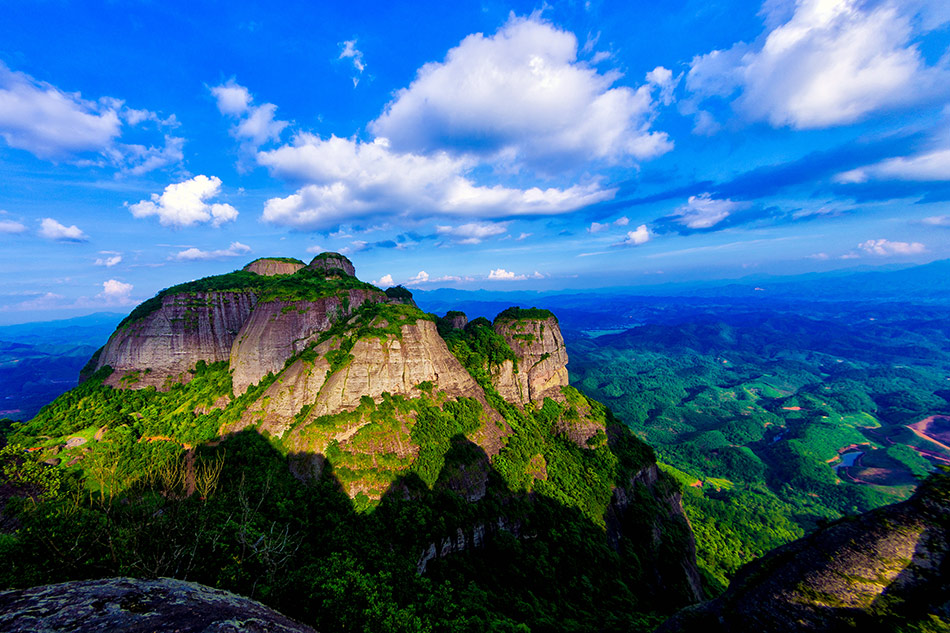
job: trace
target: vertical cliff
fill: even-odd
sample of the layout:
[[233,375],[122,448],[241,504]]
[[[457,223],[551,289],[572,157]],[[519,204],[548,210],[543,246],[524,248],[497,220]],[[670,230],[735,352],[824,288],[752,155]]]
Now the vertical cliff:
[[236,337],[229,355],[230,364],[233,374],[233,387],[235,395],[239,395],[269,373],[280,371],[287,360],[304,349],[321,333],[326,331],[339,320],[347,318],[364,303],[386,301],[385,294],[376,290],[351,289],[340,291],[330,296],[298,301],[276,300],[259,303]]
[[141,318],[122,323],[100,353],[96,367],[112,366],[114,372],[108,379],[107,384],[132,388],[151,386],[162,388],[168,380],[175,382],[189,380],[188,372],[200,359],[210,363],[228,359],[236,336],[251,314],[257,302],[254,292],[187,292],[163,295],[153,310]]
[[566,368],[568,357],[557,319],[548,310],[509,308],[498,315],[493,324],[496,332],[503,337],[518,358],[516,362],[507,361],[493,372],[493,381],[500,394],[507,400],[523,404],[530,402],[541,402],[547,397],[562,401],[561,387],[568,385],[568,373]]

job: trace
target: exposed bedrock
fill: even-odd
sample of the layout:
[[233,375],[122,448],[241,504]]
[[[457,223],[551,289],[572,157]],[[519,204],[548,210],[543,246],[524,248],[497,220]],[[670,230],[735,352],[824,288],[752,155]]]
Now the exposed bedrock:
[[[187,381],[190,375],[188,371],[201,359],[209,363],[228,360],[234,340],[243,325],[248,319],[256,303],[256,296],[249,292],[198,292],[165,296],[162,301],[161,307],[139,320],[117,329],[99,355],[96,369],[109,365],[115,370],[105,384],[135,388],[142,388],[150,385],[162,388],[168,379]],[[133,376],[125,377],[130,372],[139,372]]]
[[493,372],[493,382],[500,395],[510,402],[524,404],[528,402],[542,402],[546,396],[563,402],[561,387],[569,384],[566,366],[568,361],[565,344],[556,318],[551,317],[543,319],[532,318],[496,320],[494,331],[503,336],[518,358],[518,372],[514,372],[513,362],[507,361]]
[[337,274],[340,270],[350,276],[356,276],[354,266],[348,258],[338,253],[327,252],[316,255],[307,267],[316,271],[321,271],[329,275]]
[[378,291],[353,289],[339,292],[335,295],[312,301],[273,301],[259,304],[239,332],[230,351],[230,366],[233,372],[233,389],[235,396],[244,393],[249,386],[258,382],[269,373],[280,371],[288,359],[305,348],[311,342],[340,319],[348,316],[365,303],[385,302],[386,295]]
[[305,267],[304,263],[297,261],[288,261],[287,259],[273,258],[261,258],[250,263],[243,268],[243,270],[266,276],[283,275],[292,274]]
[[150,580],[127,578],[78,581],[0,592],[0,630],[23,633],[40,631],[66,633],[110,632],[137,633],[151,633],[157,631],[174,631],[180,633],[220,633],[240,631],[252,633],[313,633],[313,629],[297,622],[253,600],[225,591],[189,582],[165,578]]
[[[481,402],[490,421],[471,438],[490,454],[497,453],[508,428],[502,417],[488,405],[484,392],[449,350],[432,321],[420,320],[400,327],[400,336],[367,336],[356,341],[349,353],[352,358],[334,372],[324,355],[340,346],[338,340],[330,339],[317,346],[315,360],[299,359],[286,368],[255,404],[249,407],[242,420],[243,427],[260,421],[259,430],[281,437],[296,421],[295,417],[305,405],[312,405],[301,425],[305,426],[319,416],[335,414],[356,409],[364,395],[378,401],[384,392],[415,399],[424,393],[419,385],[428,382],[449,398],[470,397]],[[323,450],[323,446],[312,446],[311,450]]]

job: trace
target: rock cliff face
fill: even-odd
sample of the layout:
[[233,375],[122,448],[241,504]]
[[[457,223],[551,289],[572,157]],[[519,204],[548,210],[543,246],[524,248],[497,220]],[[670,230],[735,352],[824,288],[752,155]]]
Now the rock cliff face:
[[55,631],[59,633],[87,633],[92,631],[134,633],[152,633],[156,631],[174,631],[180,633],[228,633],[238,631],[253,633],[313,633],[313,629],[294,621],[259,603],[232,593],[185,581],[169,579],[145,580],[129,578],[112,578],[100,580],[80,581],[34,587],[29,589],[0,592],[0,630],[14,632]]
[[508,401],[523,404],[530,402],[542,402],[547,396],[562,401],[561,387],[568,385],[568,373],[566,367],[568,358],[563,338],[556,318],[547,315],[535,316],[530,310],[507,315],[503,312],[495,321],[493,329],[504,338],[518,358],[517,374],[514,370],[514,364],[508,360],[494,372],[493,381],[497,390]]
[[657,632],[764,633],[786,631],[901,630],[939,630],[906,625],[926,624],[930,615],[950,618],[950,474],[936,474],[920,486],[912,499],[836,522],[811,535],[777,549],[742,568],[723,595],[713,601],[687,609],[665,623]]
[[386,297],[381,291],[347,290],[335,295],[310,301],[272,301],[258,304],[236,337],[230,355],[230,366],[233,372],[233,388],[235,395],[239,395],[270,372],[279,372],[289,358],[301,351],[321,333],[326,331],[339,320],[347,317],[364,303],[386,301]]
[[341,271],[350,276],[355,276],[355,268],[350,260],[344,256],[338,253],[323,253],[313,258],[307,268],[329,274],[336,274]]
[[287,258],[260,258],[245,266],[243,270],[257,274],[266,276],[285,275],[292,274],[305,267],[304,263],[297,260],[291,260]]
[[256,296],[250,292],[198,292],[168,295],[162,298],[160,307],[143,318],[120,327],[113,335],[99,355],[96,369],[109,365],[115,370],[106,383],[116,387],[140,388],[148,386],[162,387],[168,381],[188,381],[188,372],[200,359],[210,363],[228,359],[236,336],[256,305]]

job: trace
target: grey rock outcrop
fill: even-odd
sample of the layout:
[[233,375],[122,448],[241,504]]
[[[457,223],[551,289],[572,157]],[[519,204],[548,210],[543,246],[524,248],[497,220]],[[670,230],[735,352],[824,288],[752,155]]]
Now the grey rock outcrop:
[[177,633],[315,633],[311,627],[301,624],[253,600],[228,592],[193,583],[171,579],[144,580],[129,578],[111,578],[102,580],[76,581],[17,590],[0,592],[0,630],[19,633],[49,632],[66,633],[153,633],[157,631],[173,631]]
[[313,259],[307,267],[310,269],[331,275],[341,271],[350,276],[356,276],[355,267],[349,259],[338,253],[326,252],[328,253],[322,253],[313,258]]
[[293,274],[306,266],[301,262],[296,262],[275,258],[261,258],[246,265],[243,270],[266,276],[282,275]]
[[[233,342],[258,301],[251,292],[197,292],[168,295],[162,298],[161,307],[142,318],[117,329],[99,355],[96,370],[109,364],[114,371],[105,384],[137,389],[152,385],[161,388],[170,379],[175,382],[186,381],[191,377],[188,372],[200,359],[210,363],[229,359]],[[133,376],[125,377],[131,372],[136,372]]]
[[492,373],[493,383],[501,396],[511,402],[522,404],[529,402],[542,402],[547,396],[562,402],[563,398],[560,388],[569,384],[567,368],[568,358],[563,338],[556,319],[550,318],[497,319],[494,325],[495,332],[503,336],[518,358],[518,372],[514,373],[514,364],[507,360]]
[[300,351],[340,319],[347,317],[364,303],[387,301],[383,292],[364,290],[349,290],[314,301],[275,301],[258,304],[234,340],[229,359],[233,375],[233,389],[236,396],[244,393],[249,386],[258,382],[270,372],[280,372],[287,360]]
[[[377,400],[385,393],[412,398],[422,395],[421,384],[428,382],[449,398],[470,397],[482,403],[491,422],[473,438],[488,454],[495,454],[500,448],[507,428],[503,418],[488,405],[484,392],[449,350],[432,322],[420,319],[414,323],[401,326],[399,336],[365,336],[356,341],[349,353],[352,358],[342,367],[333,372],[325,355],[339,346],[339,341],[331,339],[315,347],[316,360],[298,359],[279,374],[278,380],[267,389],[258,401],[246,410],[241,425],[260,424],[259,429],[280,437],[297,421],[304,427],[319,416],[331,415],[356,409],[364,396]],[[296,448],[320,452],[325,446],[300,446]],[[299,420],[295,417],[308,404],[309,409],[305,418]]]

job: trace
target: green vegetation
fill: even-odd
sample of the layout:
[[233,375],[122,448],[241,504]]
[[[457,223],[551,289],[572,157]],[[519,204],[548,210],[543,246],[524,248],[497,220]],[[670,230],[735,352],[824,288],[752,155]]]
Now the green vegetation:
[[289,257],[262,257],[254,260],[245,266],[245,268],[250,265],[260,261],[273,261],[283,263],[305,265],[305,263],[297,258]]
[[[161,308],[163,302],[166,297],[178,295],[189,296],[199,293],[220,292],[246,292],[257,296],[260,302],[277,301],[314,301],[349,290],[379,291],[376,287],[347,275],[337,279],[326,279],[325,272],[304,268],[291,275],[264,276],[242,270],[176,285],[161,291],[135,308],[118,326],[126,327],[146,317]],[[303,263],[296,260],[291,260],[295,263]]]
[[535,319],[547,319],[552,318],[557,320],[554,314],[548,310],[536,308],[524,308],[513,306],[504,310],[495,317],[495,322],[504,321]]
[[[950,355],[942,359],[928,351],[923,357],[912,332],[904,332],[916,345],[900,347],[893,334],[870,341],[863,332],[863,322],[851,329],[801,317],[780,318],[756,314],[734,316],[728,324],[704,319],[644,325],[621,334],[575,340],[571,345],[571,384],[605,404],[656,450],[666,469],[684,486],[684,505],[696,535],[699,563],[713,592],[723,589],[740,566],[775,547],[810,532],[821,523],[907,498],[918,481],[934,467],[928,452],[940,450],[913,435],[904,425],[949,409],[946,376],[950,369]],[[846,449],[865,453],[856,464],[836,471],[833,467]],[[937,346],[942,339],[930,331],[927,338]]]

